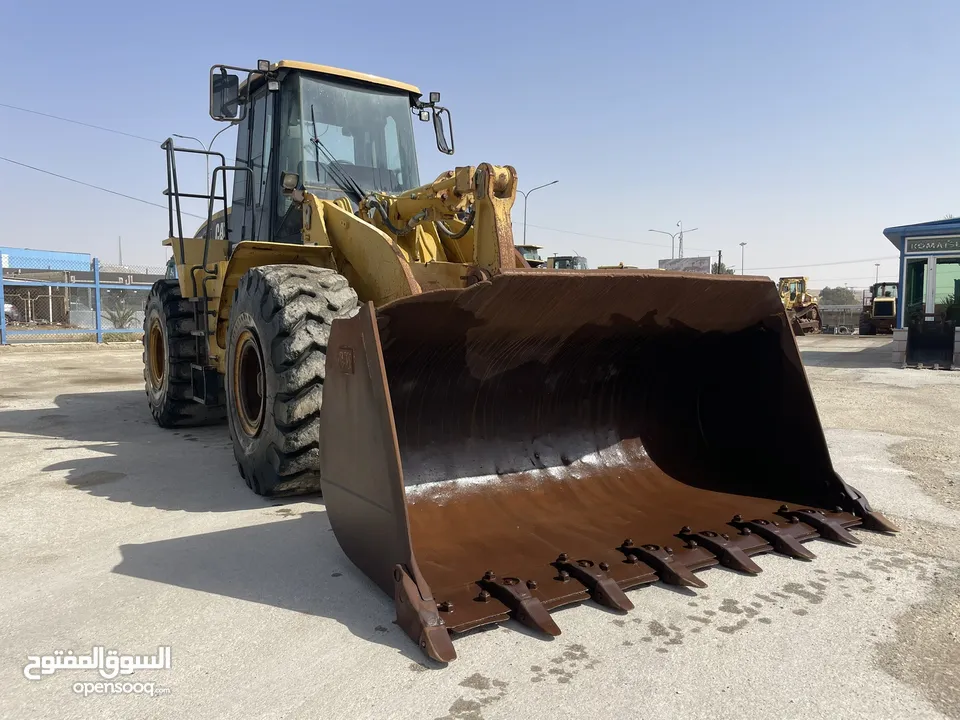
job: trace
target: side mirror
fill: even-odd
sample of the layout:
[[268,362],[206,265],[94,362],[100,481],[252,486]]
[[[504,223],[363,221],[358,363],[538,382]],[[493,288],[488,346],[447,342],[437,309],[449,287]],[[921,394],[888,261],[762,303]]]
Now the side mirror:
[[210,100],[210,116],[216,121],[236,121],[242,119],[240,107],[239,76],[227,73],[225,68],[214,67],[211,71]]
[[[443,153],[449,155],[454,154],[454,147],[452,127],[452,120],[449,112],[446,108],[435,106],[433,109],[433,121],[438,150]],[[446,116],[446,123],[450,138],[448,143],[444,127],[443,117]]]

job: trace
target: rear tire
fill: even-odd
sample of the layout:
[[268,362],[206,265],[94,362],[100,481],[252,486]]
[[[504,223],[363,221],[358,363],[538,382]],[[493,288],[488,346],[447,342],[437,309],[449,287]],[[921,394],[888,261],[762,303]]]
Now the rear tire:
[[241,279],[230,314],[226,362],[227,414],[238,467],[248,487],[261,496],[275,496],[319,491],[319,419],[328,339],[332,320],[354,316],[359,308],[357,296],[344,277],[329,269],[297,265],[271,265],[251,269]]
[[168,428],[207,425],[222,422],[225,417],[225,408],[222,402],[223,394],[220,390],[221,402],[220,406],[205,406],[193,400],[191,378],[191,364],[198,362],[195,337],[189,333],[196,328],[191,302],[182,298],[178,280],[161,279],[155,282],[145,303],[143,345],[145,391],[152,416],[161,427]]

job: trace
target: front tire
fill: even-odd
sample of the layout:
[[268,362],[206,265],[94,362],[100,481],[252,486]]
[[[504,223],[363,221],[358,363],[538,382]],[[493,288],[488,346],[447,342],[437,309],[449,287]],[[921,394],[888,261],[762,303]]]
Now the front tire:
[[237,465],[246,484],[259,495],[276,496],[319,491],[319,419],[328,339],[332,320],[354,316],[359,308],[357,296],[344,277],[329,269],[297,265],[271,265],[251,269],[241,279],[230,315],[226,362],[227,414]]
[[192,399],[191,364],[199,362],[196,347],[196,338],[190,334],[195,328],[194,313],[190,301],[182,298],[178,280],[161,279],[155,282],[145,303],[143,345],[143,355],[145,390],[152,416],[161,427],[170,428],[207,425],[222,422],[225,416],[225,406],[205,406]]

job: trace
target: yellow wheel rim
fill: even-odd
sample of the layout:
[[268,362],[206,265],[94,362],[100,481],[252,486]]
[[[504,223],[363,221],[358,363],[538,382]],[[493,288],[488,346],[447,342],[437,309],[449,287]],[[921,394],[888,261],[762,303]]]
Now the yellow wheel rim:
[[260,432],[265,414],[265,390],[262,354],[256,338],[250,330],[243,330],[237,338],[235,346],[233,369],[233,385],[232,392],[240,427],[247,436],[254,437]]
[[148,354],[149,362],[149,376],[152,387],[157,391],[162,387],[165,375],[166,351],[166,343],[160,318],[155,316],[151,321],[148,336],[149,350]]

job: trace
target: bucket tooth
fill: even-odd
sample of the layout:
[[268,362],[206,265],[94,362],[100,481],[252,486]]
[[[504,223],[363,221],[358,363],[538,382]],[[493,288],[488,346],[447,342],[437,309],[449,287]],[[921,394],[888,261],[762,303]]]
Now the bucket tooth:
[[674,585],[704,588],[708,585],[697,576],[679,560],[659,546],[655,545],[645,545],[641,546],[625,546],[620,549],[630,557],[635,557],[653,568],[663,582]]
[[509,577],[499,578],[489,571],[477,584],[481,587],[481,598],[487,592],[487,597],[492,596],[508,607],[513,618],[527,627],[549,636],[559,636],[561,631],[546,609],[542,604],[518,578]]
[[861,525],[864,529],[882,532],[900,532],[898,528],[880,513],[875,511],[869,511],[863,515]]
[[789,510],[781,510],[780,514],[786,517],[795,518],[799,521],[812,527],[825,539],[842,543],[853,546],[861,544],[861,540],[857,538],[835,518],[827,515],[820,511],[809,508],[797,511]]
[[394,597],[397,616],[397,623],[407,634],[430,658],[444,663],[454,661],[457,656],[448,631],[438,612],[436,603],[429,594],[429,589],[420,587],[405,567],[397,565],[394,570]]
[[602,568],[590,560],[559,560],[553,564],[559,571],[564,572],[584,585],[588,590],[593,600],[600,604],[615,610],[626,612],[635,607],[620,587]]
[[765,519],[757,519],[752,521],[741,523],[740,527],[750,528],[751,532],[761,537],[769,543],[776,552],[798,559],[807,560],[814,560],[816,555],[808,549],[795,537],[783,528]]
[[750,574],[756,574],[761,572],[762,568],[753,561],[735,542],[721,534],[710,530],[687,534],[684,539],[696,541],[701,546],[715,555],[723,566]]

